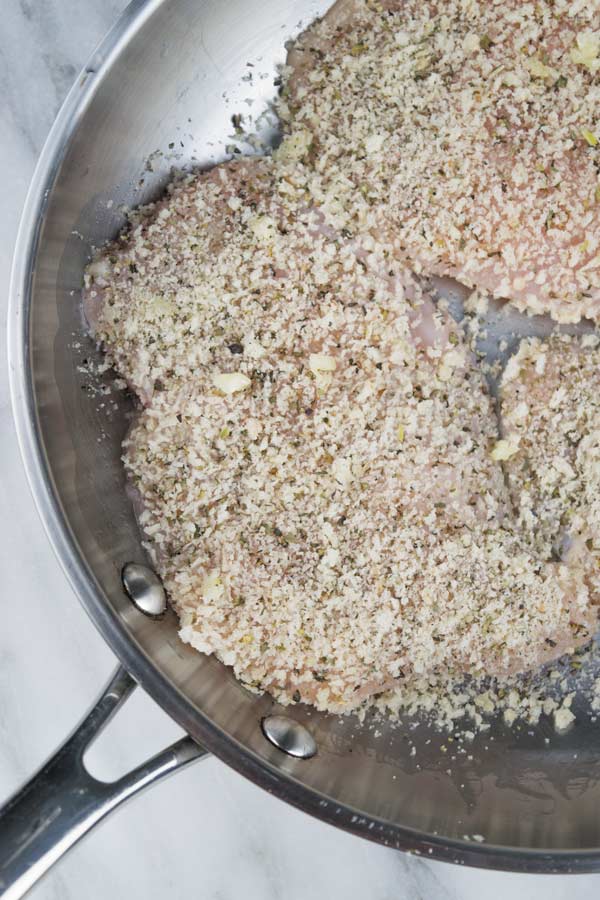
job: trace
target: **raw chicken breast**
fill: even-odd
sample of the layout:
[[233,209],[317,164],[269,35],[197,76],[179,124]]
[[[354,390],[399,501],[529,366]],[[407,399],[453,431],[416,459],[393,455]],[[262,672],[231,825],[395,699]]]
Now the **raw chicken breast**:
[[600,445],[600,356],[599,341],[594,335],[581,338],[558,336],[546,342],[535,339],[524,340],[515,356],[510,359],[503,377],[501,389],[501,414],[504,434],[503,453],[509,488],[520,526],[534,552],[543,558],[560,557],[584,569],[596,603],[600,597]]
[[549,313],[560,323],[600,317],[600,83],[600,1],[543,0],[539,2],[452,0],[443,4],[420,0],[374,3],[363,0],[338,0],[324,19],[310,27],[290,51],[286,86],[279,108],[290,134],[282,149],[297,170],[300,159],[309,191],[336,227],[370,232],[419,271],[449,275],[516,304],[530,313]]
[[591,617],[585,583],[566,565],[540,562],[523,548],[511,526],[508,497],[499,463],[493,458],[497,427],[485,385],[454,321],[426,295],[415,278],[369,235],[338,234],[291,180],[280,177],[277,160],[225,165],[173,188],[168,199],[145,212],[128,235],[93,264],[87,289],[97,333],[123,373],[143,395],[145,407],[126,441],[125,464],[142,510],[139,517],[158,569],[182,622],[181,637],[203,652],[217,654],[248,686],[268,690],[284,702],[302,699],[326,710],[349,710],[401,678],[438,672],[500,675],[533,667],[577,646],[589,630]]

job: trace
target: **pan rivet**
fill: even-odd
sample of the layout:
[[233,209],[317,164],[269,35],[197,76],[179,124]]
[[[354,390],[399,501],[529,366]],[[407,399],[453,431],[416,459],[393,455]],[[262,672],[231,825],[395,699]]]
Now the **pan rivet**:
[[165,590],[158,576],[147,566],[134,563],[127,563],[122,569],[122,582],[126,593],[138,610],[149,616],[158,616],[165,612],[167,604]]
[[317,746],[314,738],[307,728],[287,716],[279,715],[273,715],[263,719],[261,724],[263,732],[268,741],[285,753],[296,758],[309,759],[317,753]]

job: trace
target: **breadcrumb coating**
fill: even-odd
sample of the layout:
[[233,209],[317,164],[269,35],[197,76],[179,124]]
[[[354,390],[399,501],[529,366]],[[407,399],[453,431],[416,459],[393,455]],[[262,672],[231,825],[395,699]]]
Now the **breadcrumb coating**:
[[504,464],[509,488],[522,533],[533,551],[541,558],[564,558],[572,564],[578,559],[584,568],[595,602],[600,598],[600,442],[600,340],[594,335],[579,338],[561,335],[544,342],[537,339],[522,340],[517,353],[510,359],[503,376],[501,387],[501,418],[506,440],[512,449]]
[[[279,109],[286,135],[273,156],[220,165],[172,184],[163,200],[134,212],[130,227],[87,268],[84,305],[90,328],[144,406],[124,443],[124,461],[151,556],[181,621],[181,638],[202,652],[216,654],[252,690],[266,690],[283,703],[306,701],[320,709],[345,712],[369,703],[424,708],[427,685],[454,684],[465,676],[505,678],[534,669],[584,645],[596,630],[598,585],[597,341],[524,341],[504,373],[501,394],[503,433],[498,433],[493,401],[460,328],[423,286],[418,275],[449,275],[534,313],[547,312],[563,323],[600,315],[600,85],[600,3],[432,0],[340,0],[299,39],[290,52]],[[559,728],[571,723],[570,701],[532,703],[532,717],[549,703]],[[503,698],[486,690],[470,704],[476,712]],[[509,696],[504,707],[508,724],[518,703]]]
[[142,511],[139,517],[158,569],[181,620],[181,637],[203,652],[217,654],[248,687],[269,691],[282,702],[307,701],[324,710],[347,711],[400,682],[434,673],[503,675],[532,668],[580,645],[593,627],[587,588],[577,569],[537,559],[523,547],[511,523],[509,498],[495,451],[498,436],[490,396],[457,326],[386,247],[368,236],[341,235],[326,225],[323,214],[281,176],[277,159],[224,165],[174,186],[166,200],[139,213],[133,227],[88,268],[85,304],[96,335],[146,405],[125,442],[125,463]]
[[279,109],[291,133],[289,152],[302,160],[307,187],[336,225],[381,236],[418,271],[450,275],[468,285],[484,289],[532,313],[548,313],[559,322],[578,322],[582,317],[600,318],[600,1],[538,0],[534,3],[517,0],[451,0],[442,4],[428,0],[338,0],[327,15],[306,31],[290,52],[287,85]]

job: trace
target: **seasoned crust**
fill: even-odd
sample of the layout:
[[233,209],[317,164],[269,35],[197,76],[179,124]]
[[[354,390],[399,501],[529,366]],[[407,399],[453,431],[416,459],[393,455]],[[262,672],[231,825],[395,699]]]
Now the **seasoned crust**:
[[529,313],[549,313],[560,323],[600,317],[600,136],[598,71],[600,67],[600,2],[573,3],[562,0],[529,4],[514,0],[486,3],[456,0],[441,5],[420,0],[380,4],[364,0],[335,4],[330,13],[307,30],[290,53],[287,86],[280,108],[284,120],[294,136],[305,130],[311,137],[311,150],[305,157],[305,178],[339,227],[368,229],[387,242],[418,271],[449,275],[512,302]]
[[586,589],[576,569],[540,561],[523,548],[512,526],[502,472],[492,453],[497,437],[490,397],[460,332],[444,309],[436,306],[414,277],[372,237],[337,234],[280,173],[277,162],[257,161],[218,168],[174,187],[166,200],[145,212],[125,238],[109,249],[88,271],[88,296],[96,293],[96,333],[138,391],[143,383],[145,407],[125,443],[125,464],[143,510],[139,517],[170,598],[181,618],[183,639],[204,652],[216,653],[247,685],[269,690],[284,703],[300,698],[326,710],[349,710],[400,680],[435,672],[502,675],[534,667],[580,645],[592,625]]

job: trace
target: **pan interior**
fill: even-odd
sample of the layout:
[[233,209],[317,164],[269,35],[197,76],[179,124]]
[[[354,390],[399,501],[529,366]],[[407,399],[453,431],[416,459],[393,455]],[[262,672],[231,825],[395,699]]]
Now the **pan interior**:
[[[197,737],[207,739],[207,720],[226,747],[241,745],[275,772],[274,789],[285,795],[288,776],[321,796],[312,803],[315,812],[366,833],[373,818],[393,828],[371,826],[370,837],[391,842],[400,835],[393,827],[412,829],[445,841],[475,841],[507,848],[571,851],[600,848],[600,756],[596,748],[597,727],[582,716],[570,733],[558,736],[544,719],[536,728],[509,729],[499,720],[462,750],[423,723],[407,720],[395,727],[320,714],[300,706],[291,715],[308,725],[317,740],[318,755],[307,761],[289,759],[266,742],[259,723],[267,713],[282,711],[270,698],[250,695],[224,666],[187,648],[178,640],[175,616],[153,622],[139,613],[123,594],[119,573],[126,562],[145,559],[125,488],[119,448],[132,414],[131,403],[118,392],[107,393],[115,373],[91,380],[85,360],[100,360],[83,327],[79,305],[83,269],[94,247],[115,236],[124,224],[123,209],[157,198],[175,169],[209,165],[224,159],[233,140],[232,114],[252,116],[267,141],[277,140],[277,130],[268,114],[258,121],[275,92],[276,65],[285,59],[285,42],[327,7],[328,0],[167,0],[147,4],[98,51],[82,81],[82,94],[59,165],[52,173],[33,263],[30,303],[30,363],[38,433],[56,498],[82,562],[90,593],[86,605],[106,633],[119,634],[118,644],[158,673],[164,687],[159,701]],[[547,333],[548,322],[499,316],[488,350],[495,353],[497,331]]]

